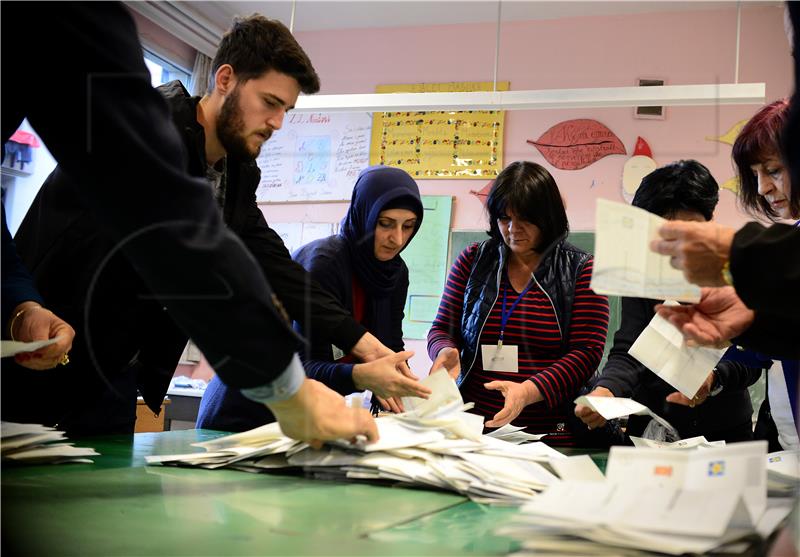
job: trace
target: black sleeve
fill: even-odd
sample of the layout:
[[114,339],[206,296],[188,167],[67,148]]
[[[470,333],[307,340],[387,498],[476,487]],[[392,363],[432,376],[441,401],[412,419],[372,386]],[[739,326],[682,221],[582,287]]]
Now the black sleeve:
[[4,337],[14,309],[22,302],[31,301],[44,305],[43,300],[35,287],[34,282],[30,274],[23,264],[17,252],[16,247],[7,226],[4,206],[2,206],[2,243],[0,255],[2,259],[2,307],[0,311],[2,318],[1,325]]
[[[350,363],[342,363],[334,360],[332,343],[345,352],[344,348],[336,343],[332,337],[317,333],[305,334],[305,329],[296,322],[295,327],[308,339],[310,346],[300,352],[306,374],[310,377],[323,383],[340,394],[347,395],[356,391],[352,375],[354,364]],[[336,301],[339,307],[346,308],[348,304],[348,291],[352,286],[338,269],[338,265],[342,262],[332,260],[330,256],[318,253],[307,260],[308,270],[307,276],[318,282],[327,295]]]
[[317,279],[307,273],[303,266],[292,259],[281,237],[269,227],[254,197],[248,206],[246,223],[239,235],[259,263],[268,281],[286,309],[291,319],[303,324],[305,330],[310,320],[310,329],[308,334],[332,339],[339,348],[348,353],[366,332],[365,328],[355,320],[325,288],[321,287]]
[[800,51],[800,3],[790,0],[787,4],[793,29],[794,43],[793,55],[794,69],[794,93],[791,99],[789,114],[786,126],[782,134],[783,148],[783,160],[788,162],[792,185],[800,184]]
[[800,359],[800,322],[800,318],[775,315],[757,311],[752,325],[740,336],[732,339],[733,343],[765,354],[775,358],[788,359]]
[[725,390],[731,390],[744,389],[755,383],[763,373],[764,369],[760,367],[750,366],[740,362],[725,360],[721,360],[716,367],[719,381]]
[[774,224],[767,228],[752,221],[736,232],[731,249],[730,266],[734,286],[738,295],[747,306],[758,312],[766,312],[775,316],[795,317],[800,314],[800,228],[782,224]]
[[[25,87],[5,88],[2,97],[2,142],[6,141],[26,116],[64,171],[77,185],[80,197],[104,229],[116,242],[155,295],[169,308],[170,314],[184,331],[193,338],[223,381],[240,389],[268,384],[287,368],[297,345],[297,337],[272,302],[272,292],[259,266],[239,239],[226,229],[209,187],[202,178],[194,179],[187,175],[182,144],[163,99],[151,86],[134,23],[121,3],[36,3],[20,2],[2,6],[2,77],[8,83],[25,74]],[[58,45],[46,50],[47,61],[19,55],[17,44]],[[46,63],[48,72],[30,72],[31,65]],[[58,83],[58,95],[53,94],[53,84]]]
[[131,368],[135,369],[138,389],[146,404],[154,413],[158,413],[188,339],[184,333],[177,327],[165,309],[156,300],[145,300],[140,302],[137,314],[137,326],[139,350],[129,364]]
[[650,371],[627,352],[641,333],[647,326],[654,314],[654,307],[659,301],[650,299],[623,297],[621,301],[621,317],[620,326],[615,335],[613,346],[609,353],[608,359],[600,377],[595,382],[594,387],[606,387],[617,397],[631,397],[639,383],[641,374]]

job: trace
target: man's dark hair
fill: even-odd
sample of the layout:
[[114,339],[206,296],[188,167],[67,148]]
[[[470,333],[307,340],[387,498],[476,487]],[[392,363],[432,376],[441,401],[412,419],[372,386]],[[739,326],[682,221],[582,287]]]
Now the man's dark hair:
[[633,205],[665,218],[669,218],[679,211],[690,211],[700,213],[707,220],[711,220],[719,198],[719,186],[707,168],[696,160],[682,160],[658,168],[643,178],[632,202]]
[[509,165],[498,175],[488,195],[486,207],[489,214],[490,227],[489,236],[503,241],[497,222],[498,218],[506,214],[509,209],[519,217],[537,226],[541,233],[541,240],[534,250],[540,253],[567,234],[569,227],[564,204],[557,186],[551,174],[541,165],[528,161],[518,161]]
[[308,57],[286,26],[279,21],[267,18],[261,15],[255,14],[247,17],[235,19],[232,28],[225,33],[212,63],[209,90],[213,90],[213,78],[220,66],[227,64],[231,65],[240,83],[260,77],[270,70],[274,70],[292,77],[297,81],[303,93],[310,94],[318,92],[320,88],[319,78]]

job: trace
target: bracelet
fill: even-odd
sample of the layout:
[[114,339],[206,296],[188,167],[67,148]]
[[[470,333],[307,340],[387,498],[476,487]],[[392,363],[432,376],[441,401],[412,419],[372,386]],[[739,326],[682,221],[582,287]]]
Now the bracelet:
[[38,309],[44,309],[39,304],[34,306],[30,306],[22,309],[17,312],[13,317],[10,324],[9,329],[9,333],[13,342],[17,339],[14,338],[13,330],[17,319],[24,313],[29,310]]
[[730,260],[726,260],[722,268],[721,273],[723,281],[729,286],[733,286],[733,278],[730,269]]

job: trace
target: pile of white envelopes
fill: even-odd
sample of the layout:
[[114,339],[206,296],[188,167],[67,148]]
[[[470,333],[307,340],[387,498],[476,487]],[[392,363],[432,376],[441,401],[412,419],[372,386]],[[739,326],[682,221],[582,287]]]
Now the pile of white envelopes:
[[434,392],[429,399],[403,398],[406,413],[376,418],[380,439],[372,444],[337,441],[316,451],[307,444],[284,437],[276,422],[245,432],[195,444],[207,452],[178,455],[147,456],[148,464],[191,466],[215,469],[225,467],[254,472],[261,472],[292,468],[301,469],[314,477],[353,480],[380,480],[454,491],[481,502],[518,503],[527,500],[559,480],[551,463],[567,459],[564,455],[537,440],[541,437],[523,433],[519,427],[507,426],[483,436],[483,418],[466,412],[471,406],[465,405],[455,384],[444,371],[438,371],[422,381]]
[[93,448],[76,447],[71,443],[61,442],[66,440],[66,433],[38,424],[23,424],[3,421],[0,425],[0,455],[3,461],[30,464],[88,463],[94,462],[86,457],[100,455]]
[[696,450],[650,449],[631,447],[611,447],[605,477],[569,479],[553,483],[546,492],[521,507],[521,512],[498,531],[522,541],[523,551],[518,555],[549,553],[569,555],[624,555],[654,552],[674,555],[704,553],[711,551],[741,552],[749,547],[742,541],[768,537],[785,519],[792,507],[792,499],[767,499],[767,442],[757,441]]

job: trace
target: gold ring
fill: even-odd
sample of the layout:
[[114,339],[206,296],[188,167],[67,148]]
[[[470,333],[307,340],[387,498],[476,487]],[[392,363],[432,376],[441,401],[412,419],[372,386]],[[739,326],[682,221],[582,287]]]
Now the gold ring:
[[63,355],[58,362],[59,365],[67,365],[70,361],[69,357],[67,353],[64,353]]

